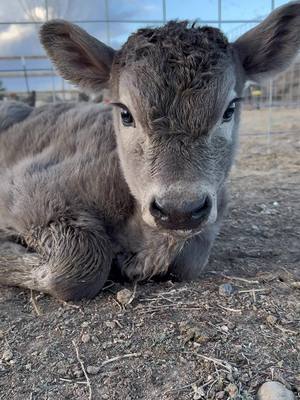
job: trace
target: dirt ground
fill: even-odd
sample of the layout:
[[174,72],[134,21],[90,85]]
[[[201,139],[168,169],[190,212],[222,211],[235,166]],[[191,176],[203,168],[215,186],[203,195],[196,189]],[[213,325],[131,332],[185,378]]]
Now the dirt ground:
[[[232,195],[230,211],[214,247],[209,265],[201,280],[192,283],[152,282],[137,286],[132,303],[123,308],[116,300],[116,294],[123,286],[110,283],[105,291],[92,301],[83,301],[77,304],[63,304],[45,295],[35,293],[32,300],[30,292],[13,288],[0,288],[0,399],[18,400],[115,399],[125,400],[254,399],[258,386],[269,379],[280,381],[300,399],[300,251],[299,247],[300,229],[300,180],[299,176],[300,158],[300,110],[275,111],[272,116],[274,129],[280,132],[269,136],[257,134],[265,130],[269,116],[267,110],[244,111],[239,155],[231,177],[231,191]],[[288,127],[294,131],[290,134],[284,133]]]

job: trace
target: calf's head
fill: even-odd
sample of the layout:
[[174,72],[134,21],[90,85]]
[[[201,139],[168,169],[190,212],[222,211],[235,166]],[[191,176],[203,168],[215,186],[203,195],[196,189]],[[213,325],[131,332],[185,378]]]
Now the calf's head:
[[126,181],[141,210],[143,218],[149,225],[170,232],[197,233],[208,223],[213,223],[217,217],[218,195],[232,164],[235,147],[243,89],[248,81],[260,82],[285,69],[293,60],[300,46],[300,2],[296,1],[277,9],[259,25],[240,37],[236,42],[230,44],[218,28],[200,27],[183,22],[172,21],[161,27],[141,29],[132,35],[119,51],[115,51],[89,35],[77,26],[65,21],[56,20],[46,23],[41,30],[41,41],[63,77],[83,88],[96,92],[104,88],[110,88],[112,103],[114,107],[114,122],[121,165]]

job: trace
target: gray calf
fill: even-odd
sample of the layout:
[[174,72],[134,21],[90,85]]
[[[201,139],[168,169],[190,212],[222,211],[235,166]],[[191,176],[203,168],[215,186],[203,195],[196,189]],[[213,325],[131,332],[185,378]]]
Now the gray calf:
[[186,22],[169,22],[163,27],[142,29],[133,34],[119,51],[115,51],[89,35],[78,27],[65,21],[50,21],[41,28],[41,41],[62,76],[83,88],[96,92],[106,87],[111,89],[112,109],[103,110],[98,105],[80,104],[60,104],[33,109],[14,104],[4,105],[0,111],[0,283],[20,286],[46,292],[65,300],[96,296],[114,265],[128,279],[141,280],[157,275],[170,274],[180,279],[193,279],[198,277],[207,260],[226,207],[226,180],[234,158],[243,89],[248,81],[262,81],[283,70],[292,62],[300,46],[300,2],[291,2],[272,13],[267,19],[231,44],[217,28],[191,26]]

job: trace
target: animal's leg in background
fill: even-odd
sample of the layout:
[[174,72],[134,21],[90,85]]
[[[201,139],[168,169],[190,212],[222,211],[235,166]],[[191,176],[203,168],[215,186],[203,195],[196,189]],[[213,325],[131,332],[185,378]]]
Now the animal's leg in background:
[[112,252],[109,240],[99,222],[92,217],[86,215],[82,215],[75,219],[67,221],[60,221],[54,222],[45,227],[34,228],[24,236],[28,248],[16,243],[2,240],[0,244],[0,284],[23,287],[48,293],[63,300],[78,300],[84,297],[92,298],[100,291],[107,279],[110,270],[112,259]]

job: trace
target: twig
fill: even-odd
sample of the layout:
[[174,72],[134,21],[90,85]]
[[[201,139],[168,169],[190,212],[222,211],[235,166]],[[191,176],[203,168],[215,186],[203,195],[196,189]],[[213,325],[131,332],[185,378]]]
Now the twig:
[[85,381],[75,381],[71,379],[63,378],[59,378],[60,380],[65,382],[77,384],[82,384],[87,385],[87,382]]
[[101,368],[106,365],[115,361],[117,361],[121,359],[129,358],[134,357],[139,357],[143,354],[141,353],[130,353],[126,354],[114,357],[110,359],[103,361],[101,365]]
[[163,393],[164,395],[172,392],[180,392],[188,388],[193,386],[194,385],[195,385],[200,381],[203,379],[201,378],[189,384],[176,388],[170,389],[166,391]]
[[126,306],[130,304],[131,304],[135,297],[136,293],[137,286],[137,282],[135,282],[134,285],[133,292],[131,296],[126,305]]
[[270,291],[270,289],[268,288],[264,288],[266,289],[255,289],[243,290],[239,290],[238,293],[244,293],[257,292]]
[[74,340],[72,340],[72,343],[75,349],[76,353],[76,355],[77,359],[80,364],[82,370],[86,380],[86,383],[88,387],[89,391],[89,395],[88,399],[91,400],[92,400],[92,390],[90,382],[90,380],[84,366],[84,364],[80,357],[78,348]]
[[123,311],[123,308],[118,301],[114,298],[112,298],[113,302],[118,306],[120,311]]
[[[200,378],[195,381],[189,384],[182,386],[181,386],[177,388],[170,389],[166,391],[163,393],[164,395],[172,392],[180,392],[191,387],[195,386],[195,385],[203,379],[201,378]],[[213,384],[218,381],[212,379],[200,386],[198,387],[203,389],[207,386],[211,384]]]
[[219,307],[227,311],[239,313],[243,312],[242,311],[241,309],[234,309],[222,306],[223,305],[219,305]]
[[32,304],[34,310],[37,315],[38,316],[42,315],[42,313],[39,308],[36,302],[36,301],[35,297],[33,293],[33,291],[31,288],[30,293],[30,301]]
[[278,324],[275,324],[275,328],[276,327],[281,331],[285,333],[285,332],[288,333],[295,335],[297,335],[300,333],[296,331],[295,331],[285,328]]
[[165,309],[169,310],[173,309],[180,310],[195,311],[199,311],[203,310],[203,307],[184,307],[183,305],[170,304],[168,305],[153,306],[151,304],[149,307],[145,307],[141,308],[141,307],[136,308],[135,307],[136,311],[143,313],[152,313],[164,310]]
[[62,303],[64,306],[72,308],[77,309],[82,312],[81,307],[82,306],[74,304],[67,301],[62,300],[58,299],[58,302]]
[[232,368],[230,364],[228,362],[224,361],[211,357],[210,357],[197,353],[196,355],[204,359],[204,360],[213,362],[213,363],[222,367],[226,369],[230,372],[232,372]]
[[230,280],[235,280],[251,284],[258,284],[261,282],[254,280],[250,280],[243,278],[239,277],[229,276],[222,274],[223,277]]
[[102,290],[103,291],[107,290],[114,286],[116,284],[113,282],[109,284],[108,285],[103,287]]

